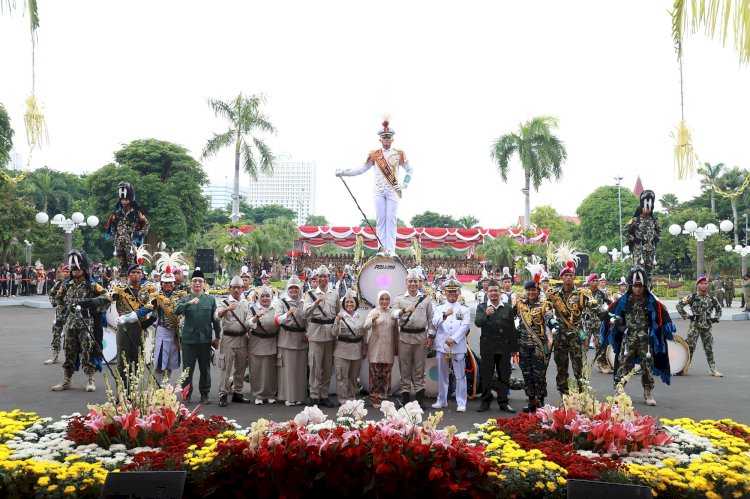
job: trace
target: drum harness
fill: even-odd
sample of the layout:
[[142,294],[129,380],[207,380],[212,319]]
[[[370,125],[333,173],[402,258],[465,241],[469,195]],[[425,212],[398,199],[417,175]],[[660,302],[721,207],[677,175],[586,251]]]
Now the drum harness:
[[[325,319],[317,319],[313,318],[309,321],[316,324],[333,324],[334,319],[329,319],[326,314],[323,310],[320,304],[316,305]],[[313,300],[314,303],[317,299],[317,298],[312,290],[307,293]]]
[[[243,336],[243,335],[248,333],[248,330],[244,323],[243,323],[235,313],[234,310],[228,310],[240,324],[242,326],[244,333],[240,334],[231,332],[225,332],[222,334],[229,336]],[[228,299],[226,299],[221,302],[228,308],[229,304]]]
[[399,325],[402,332],[411,333],[422,333],[427,329],[418,330],[421,328],[411,329],[407,329],[402,327],[408,323],[413,313],[422,302],[427,298],[427,294],[423,294],[414,306],[415,310],[410,312],[406,317]]

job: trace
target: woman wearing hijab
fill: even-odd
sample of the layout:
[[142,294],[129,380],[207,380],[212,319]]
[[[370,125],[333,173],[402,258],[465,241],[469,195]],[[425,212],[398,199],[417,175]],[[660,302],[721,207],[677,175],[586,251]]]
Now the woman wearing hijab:
[[367,346],[369,367],[370,399],[374,408],[379,409],[383,399],[387,397],[391,382],[391,373],[394,359],[397,354],[398,342],[398,321],[391,316],[390,309],[391,296],[387,290],[380,290],[378,294],[378,306],[370,312],[365,320],[364,328],[368,336]]
[[365,332],[364,327],[365,315],[357,310],[359,305],[355,292],[350,289],[345,294],[341,301],[341,309],[334,322],[333,334],[337,339],[334,349],[334,365],[336,376],[336,386],[337,396],[340,403],[355,399],[357,380],[361,365],[366,352],[366,344],[364,340]]

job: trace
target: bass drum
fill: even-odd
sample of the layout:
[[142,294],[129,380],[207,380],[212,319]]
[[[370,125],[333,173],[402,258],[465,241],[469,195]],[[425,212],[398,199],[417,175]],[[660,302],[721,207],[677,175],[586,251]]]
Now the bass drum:
[[[613,349],[611,345],[607,345],[606,358],[609,364],[610,368],[614,369],[616,357]],[[638,359],[636,358],[634,367],[636,371],[636,373],[640,373],[641,369],[640,363]]]
[[377,306],[377,295],[380,290],[387,290],[390,292],[392,301],[398,296],[406,292],[406,282],[407,270],[403,263],[397,257],[379,256],[375,256],[370,259],[361,267],[357,276],[357,289],[360,300],[365,302],[372,307]]
[[107,363],[116,362],[117,349],[116,336],[116,330],[106,327],[103,333],[102,350],[104,355],[104,359]]
[[425,393],[427,397],[436,398],[438,394],[439,386],[437,367],[437,356],[432,357],[427,357],[425,365]]
[[[391,385],[389,395],[393,395],[398,393],[400,389],[400,367],[398,357],[395,357],[392,367],[391,378]],[[367,359],[363,359],[359,376],[360,382],[363,388],[369,392],[370,387],[369,380],[369,363]]]
[[677,335],[674,335],[674,340],[669,340],[668,353],[670,364],[671,375],[681,375],[687,373],[691,360],[689,346],[683,338]]

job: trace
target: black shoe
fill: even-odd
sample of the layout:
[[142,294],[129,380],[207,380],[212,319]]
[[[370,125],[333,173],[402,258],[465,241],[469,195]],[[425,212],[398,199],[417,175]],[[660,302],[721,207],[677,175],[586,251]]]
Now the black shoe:
[[481,403],[480,407],[477,410],[477,412],[485,412],[490,409],[491,405],[491,401],[484,401],[484,399]]
[[319,399],[319,404],[324,407],[328,408],[332,408],[335,406],[329,398]]
[[226,407],[227,405],[227,394],[225,393],[221,393],[220,396],[218,405],[220,406],[218,407]]
[[309,398],[306,404],[307,406],[311,407],[316,405],[320,405],[320,400],[318,399]]
[[202,394],[201,397],[200,403],[203,405],[207,405],[212,404],[212,401],[209,399],[208,394]]
[[522,410],[523,413],[535,413],[537,408],[535,399],[529,399],[527,406],[523,407]]
[[232,402],[239,403],[248,403],[246,404],[252,403],[252,400],[251,400],[247,398],[243,395],[238,393],[233,393],[232,398]]
[[499,403],[499,406],[500,410],[510,413],[516,414],[515,413],[517,412],[506,402],[504,403]]
[[410,393],[408,392],[402,392],[400,395],[400,402],[402,406],[403,406],[407,405],[410,401]]
[[425,391],[426,390],[422,389],[416,392],[415,396],[418,403],[420,407],[424,410],[428,407],[425,403]]

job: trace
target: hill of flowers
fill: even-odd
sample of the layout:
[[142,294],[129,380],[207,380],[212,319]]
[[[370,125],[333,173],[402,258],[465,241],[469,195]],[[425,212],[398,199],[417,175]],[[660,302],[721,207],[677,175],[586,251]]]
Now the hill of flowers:
[[429,494],[436,497],[565,497],[568,478],[648,485],[658,498],[746,497],[750,495],[750,428],[732,421],[657,420],[637,414],[624,390],[600,402],[587,390],[565,397],[560,407],[546,406],[534,413],[477,424],[473,431],[457,434],[455,427],[438,428],[443,413],[438,412],[426,418],[416,402],[397,409],[390,401],[382,403],[380,420],[367,420],[363,401],[347,402],[331,420],[316,407],[307,407],[289,422],[256,421],[246,428],[219,416],[205,418],[181,404],[182,391],[168,386],[144,390],[140,398],[121,404],[90,405],[86,416],[75,414],[56,421],[20,411],[0,412],[0,497],[98,497],[108,472],[163,470],[187,471],[186,497],[235,496],[238,489],[247,494],[299,497],[316,495],[382,497]]

